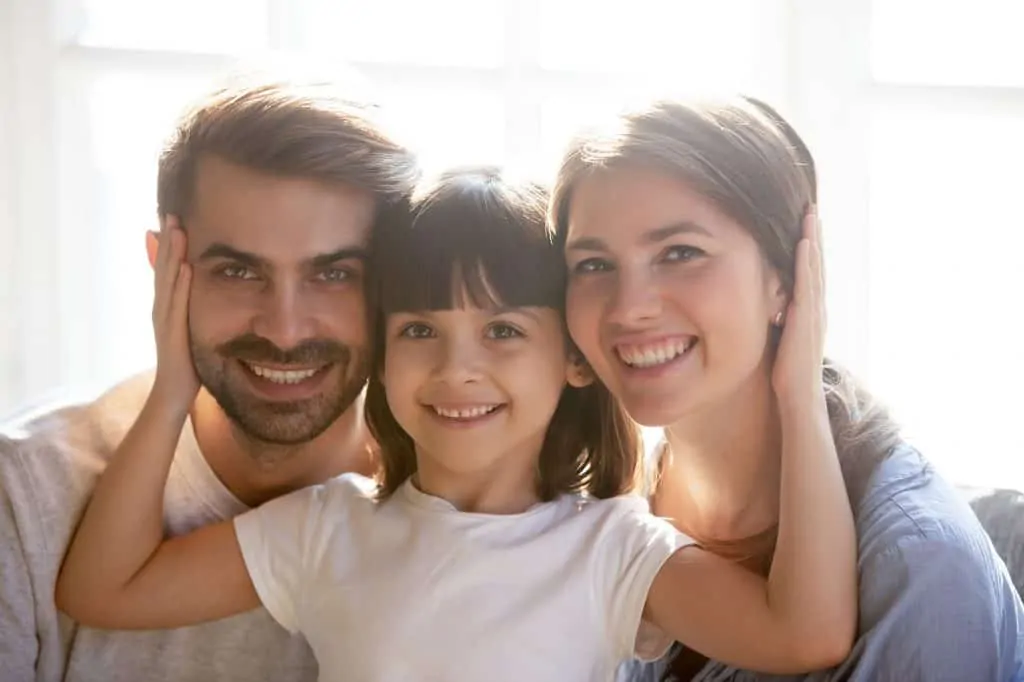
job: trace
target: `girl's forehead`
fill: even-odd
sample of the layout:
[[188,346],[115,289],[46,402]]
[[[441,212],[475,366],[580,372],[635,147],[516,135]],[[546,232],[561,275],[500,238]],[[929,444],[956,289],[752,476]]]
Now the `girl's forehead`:
[[383,282],[383,295],[380,302],[384,312],[468,309],[493,310],[517,307],[545,307],[558,308],[564,297],[564,263],[560,255],[552,249],[552,253],[543,260],[513,253],[506,259],[451,258],[445,263],[412,263],[409,269]]

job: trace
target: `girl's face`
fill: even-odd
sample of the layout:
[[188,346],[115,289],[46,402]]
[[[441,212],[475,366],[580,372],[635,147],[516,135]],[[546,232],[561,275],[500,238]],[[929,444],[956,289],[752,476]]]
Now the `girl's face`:
[[564,388],[573,371],[569,361],[563,323],[557,310],[540,307],[489,309],[465,307],[455,309],[391,314],[387,316],[383,384],[393,416],[416,444],[419,476],[470,476],[483,481],[506,475],[522,476],[534,471],[545,435]]
[[756,382],[769,381],[769,334],[772,317],[785,308],[786,296],[776,274],[766,265],[756,242],[744,228],[687,185],[665,174],[640,168],[620,168],[590,175],[575,187],[569,209],[566,257],[569,269],[568,320],[570,334],[596,373],[638,422],[647,426],[669,426],[708,408],[728,407],[730,398]]

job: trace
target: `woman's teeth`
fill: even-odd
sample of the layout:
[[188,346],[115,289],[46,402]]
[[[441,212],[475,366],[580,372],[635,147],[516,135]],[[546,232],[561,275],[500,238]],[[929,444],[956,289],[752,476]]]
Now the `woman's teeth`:
[[675,340],[653,344],[630,346],[618,346],[616,350],[621,360],[630,367],[639,368],[648,368],[664,364],[687,352],[695,344],[696,338],[685,340]]

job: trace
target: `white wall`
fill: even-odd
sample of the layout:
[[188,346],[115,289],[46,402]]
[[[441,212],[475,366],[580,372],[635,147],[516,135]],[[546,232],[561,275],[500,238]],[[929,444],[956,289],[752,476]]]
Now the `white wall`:
[[13,0],[2,5],[3,61],[0,68],[0,118],[4,121],[3,142],[0,146],[0,242],[4,275],[0,298],[4,304],[3,360],[0,364],[0,377],[4,378],[0,409],[8,409],[59,384],[62,379],[61,322],[59,315],[60,281],[55,255],[58,246],[54,158],[57,140],[53,118],[56,53],[49,3]]
[[13,373],[12,361],[17,355],[18,350],[14,340],[16,317],[15,313],[14,288],[17,277],[14,266],[16,249],[15,233],[16,219],[13,148],[15,107],[12,98],[8,96],[13,90],[14,53],[12,34],[12,20],[13,8],[11,3],[0,3],[0,320],[0,414],[4,413],[21,394],[21,385]]
[[[828,273],[829,353],[850,367],[892,405],[928,454],[959,481],[1024,484],[1024,433],[1012,426],[1024,409],[1024,363],[1018,350],[1024,341],[1024,273],[1017,254],[1024,252],[1024,226],[1013,189],[1024,147],[1024,79],[990,59],[1003,80],[989,85],[967,61],[994,51],[983,40],[962,53],[963,64],[951,82],[914,83],[913,64],[890,68],[888,81],[871,72],[871,5],[933,17],[970,4],[895,0],[719,0],[713,6],[693,0],[664,0],[666,7],[697,6],[718,33],[680,22],[678,50],[671,41],[641,46],[655,68],[669,87],[714,84],[759,95],[778,107],[806,139],[818,162]],[[163,23],[179,14],[173,2],[152,3],[168,9],[150,29],[165,45],[98,45],[71,40],[81,26],[83,0],[0,0],[0,320],[0,415],[61,386],[104,383],[151,362],[149,311],[151,288],[142,248],[143,233],[154,222],[156,140],[167,132],[180,108],[231,62],[229,56],[183,51],[172,43],[182,32]],[[482,154],[517,165],[551,157],[579,117],[609,104],[609,95],[637,86],[633,75],[540,68],[528,54],[545,36],[527,16],[541,6],[537,0],[504,5],[504,65],[496,68],[374,62],[388,42],[345,39],[353,18],[363,0],[250,0],[269,7],[267,46],[290,49],[312,40],[365,51],[350,65],[377,88],[398,124],[433,164],[474,161]],[[976,0],[987,5],[960,20],[966,35],[984,35],[999,0]],[[575,33],[576,49],[623,49],[592,34],[600,25]],[[311,38],[303,14],[326,9],[338,15]],[[896,27],[896,45],[914,51],[916,36]],[[425,96],[440,94],[459,105],[443,112]],[[257,19],[234,42],[259,41]],[[408,53],[423,40],[391,36]],[[222,39],[212,28],[200,36],[208,48]],[[634,6],[654,7],[659,0],[634,0]],[[1005,39],[1001,49],[1024,51]],[[430,0],[442,7],[456,0]]]

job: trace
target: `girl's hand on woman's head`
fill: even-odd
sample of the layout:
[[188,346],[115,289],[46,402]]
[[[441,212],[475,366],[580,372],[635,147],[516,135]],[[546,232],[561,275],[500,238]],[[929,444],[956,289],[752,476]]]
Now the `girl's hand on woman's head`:
[[787,309],[778,322],[783,329],[773,369],[772,384],[778,400],[783,406],[823,398],[822,369],[826,320],[820,223],[815,206],[810,206],[803,220],[803,235],[796,249],[793,293]]

